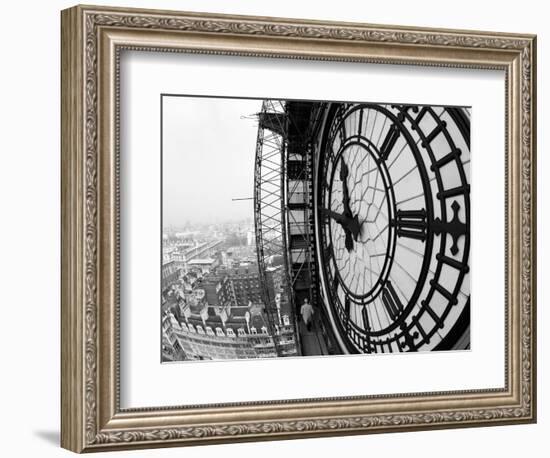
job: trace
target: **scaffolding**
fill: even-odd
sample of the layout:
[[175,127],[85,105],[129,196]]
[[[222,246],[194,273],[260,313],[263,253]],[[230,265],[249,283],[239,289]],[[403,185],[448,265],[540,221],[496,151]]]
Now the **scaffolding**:
[[266,272],[269,260],[280,255],[284,261],[284,271],[285,288],[288,292],[292,314],[291,319],[294,325],[294,337],[300,349],[300,336],[298,325],[299,307],[306,298],[314,305],[317,301],[315,246],[313,231],[313,148],[324,104],[308,102],[265,100],[260,115],[256,149],[254,201],[258,263],[266,311],[272,330],[276,329],[277,312],[271,295]]
[[259,274],[265,313],[278,357],[284,354],[277,338],[280,314],[277,308],[274,291],[270,284],[267,274],[268,264],[279,256],[285,257],[285,243],[283,231],[284,222],[283,201],[284,166],[285,146],[286,116],[283,101],[265,100],[262,105],[262,109],[258,116],[259,122],[255,158],[254,206],[255,212],[255,229]]

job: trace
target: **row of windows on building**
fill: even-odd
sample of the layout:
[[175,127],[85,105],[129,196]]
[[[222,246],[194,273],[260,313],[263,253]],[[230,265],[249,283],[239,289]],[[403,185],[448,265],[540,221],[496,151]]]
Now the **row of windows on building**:
[[269,347],[269,348],[274,347],[274,343],[270,336],[261,334],[256,334],[262,338],[257,337],[244,340],[235,340],[231,342],[213,339],[209,339],[208,336],[202,336],[198,334],[194,334],[180,335],[176,334],[180,342],[184,345],[189,344],[205,346],[204,348],[229,349],[240,349],[255,348],[259,350]]
[[[235,340],[231,342],[220,340],[216,340],[216,336],[201,335],[197,333],[180,334],[177,332],[172,335],[174,339],[167,339],[163,343],[163,360],[168,361],[187,359],[240,359],[273,357],[278,356],[274,350],[276,344],[269,335],[261,333],[256,334],[256,336],[248,335],[247,340]],[[296,349],[293,338],[289,336],[285,337],[281,336],[281,339],[277,340],[279,345],[286,346],[281,350],[283,355],[292,355],[296,354]],[[291,348],[286,347],[291,344]]]
[[241,348],[234,348],[230,347],[218,348],[209,345],[191,344],[192,345],[187,344],[185,347],[185,352],[187,359],[202,359],[217,360],[228,359],[232,360],[237,359],[245,359],[266,358],[275,357],[278,355],[271,349],[258,349],[253,347]]
[[[208,326],[194,325],[191,323],[187,323],[183,322],[179,324],[183,330],[194,334],[214,336],[221,337],[229,337],[233,338],[238,337],[246,337],[246,332],[244,328],[237,328],[237,335],[232,328],[227,328],[224,334],[223,328],[217,327],[213,331],[212,327]],[[268,330],[266,326],[262,326],[260,330],[262,334],[268,335]],[[250,327],[250,334],[258,334],[258,329],[255,327]]]

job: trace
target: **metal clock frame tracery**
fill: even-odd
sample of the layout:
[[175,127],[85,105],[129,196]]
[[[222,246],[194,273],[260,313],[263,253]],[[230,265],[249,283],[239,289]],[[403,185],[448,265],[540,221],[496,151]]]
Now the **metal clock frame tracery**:
[[[396,245],[390,238],[410,237],[423,241],[425,250],[421,272],[416,288],[407,304],[401,304],[394,287],[383,276],[378,279],[384,289],[380,295],[392,320],[388,329],[373,331],[366,325],[364,315],[368,302],[363,302],[363,322],[366,329],[360,328],[349,317],[349,297],[358,298],[356,294],[347,294],[343,305],[336,291],[339,283],[345,287],[345,283],[338,279],[339,271],[333,279],[327,268],[327,260],[331,255],[325,250],[317,250],[321,258],[319,265],[325,280],[329,285],[325,286],[326,300],[334,316],[339,335],[344,336],[345,350],[352,352],[416,351],[429,342],[438,330],[442,329],[452,307],[458,303],[457,299],[464,277],[468,271],[469,242],[469,185],[460,157],[462,153],[453,140],[442,117],[447,114],[450,122],[455,123],[469,151],[469,120],[466,109],[447,107],[438,115],[433,108],[404,105],[387,107],[376,104],[333,104],[326,123],[331,129],[325,129],[320,152],[319,167],[323,167],[317,185],[320,198],[321,211],[326,211],[323,197],[334,178],[336,167],[332,170],[330,180],[326,181],[328,145],[335,135],[342,135],[341,129],[347,116],[353,110],[378,110],[393,122],[380,148],[361,135],[344,136],[333,161],[336,165],[342,158],[343,151],[353,142],[359,143],[372,154],[381,170],[398,137],[404,136],[415,158],[422,181],[425,207],[414,210],[402,210],[390,204],[395,201],[391,178],[385,182],[392,233],[387,245],[386,260],[392,263]],[[452,348],[464,333],[469,321],[469,296],[456,323],[440,341],[435,350]],[[461,184],[453,188],[445,188],[441,172],[443,167],[451,163],[456,164]],[[443,286],[440,277],[443,264],[458,271],[455,287],[450,291]],[[430,144],[441,134],[449,146],[449,153],[437,157]],[[436,291],[448,300],[445,310],[439,314],[429,305]],[[318,236],[324,247],[334,247],[331,230],[328,235],[323,229],[324,224],[319,223]],[[452,240],[450,252],[455,256],[458,251],[458,239],[464,238],[462,258],[458,260],[446,253],[448,235]],[[412,314],[429,274],[433,275],[429,282],[429,288],[417,314]],[[463,211],[466,222],[460,220],[460,203],[456,198],[450,205],[453,216],[448,215],[447,202],[457,196],[462,196],[464,203]],[[439,251],[435,256],[437,265],[433,273],[430,269],[434,239],[440,240]],[[423,314],[428,314],[434,323],[431,329],[425,330],[420,321]],[[431,118],[432,122],[429,132],[424,132],[421,121]],[[433,202],[439,203],[439,217],[434,215]],[[430,181],[437,183],[434,201]],[[434,177],[428,179],[427,164]],[[398,327],[399,331],[391,335],[387,334]],[[411,132],[416,132],[418,140],[413,139]],[[327,215],[322,215],[317,221],[325,220]],[[329,201],[333,189],[329,189],[328,193]]]

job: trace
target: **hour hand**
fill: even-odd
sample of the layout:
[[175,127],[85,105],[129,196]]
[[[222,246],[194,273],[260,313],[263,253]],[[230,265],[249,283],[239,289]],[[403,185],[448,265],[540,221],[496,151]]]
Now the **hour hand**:
[[347,227],[348,218],[343,214],[338,213],[332,210],[323,208],[320,208],[321,212],[322,213],[326,216],[327,216],[333,219],[339,224],[340,224],[346,231]]
[[354,240],[357,240],[360,234],[361,230],[361,224],[359,221],[358,215],[352,216],[345,213],[343,214],[335,212],[329,209],[326,209],[321,207],[320,210],[323,214],[333,219],[342,226],[345,231],[349,231],[353,237]]
[[321,207],[320,209],[321,213],[335,220],[339,224],[341,225],[345,233],[345,246],[348,251],[353,250],[354,246],[354,240],[356,241],[360,232],[361,228],[361,224],[359,223],[357,215],[353,217],[348,216],[345,214],[341,214]]

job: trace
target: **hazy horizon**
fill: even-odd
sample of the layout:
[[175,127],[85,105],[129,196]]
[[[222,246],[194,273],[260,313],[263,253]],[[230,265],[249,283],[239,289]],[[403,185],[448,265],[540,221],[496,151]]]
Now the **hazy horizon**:
[[220,223],[234,221],[253,217],[253,200],[232,201],[235,198],[253,198],[254,164],[257,130],[257,121],[243,118],[260,112],[262,100],[163,96],[163,228],[188,224]]

